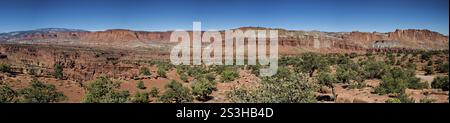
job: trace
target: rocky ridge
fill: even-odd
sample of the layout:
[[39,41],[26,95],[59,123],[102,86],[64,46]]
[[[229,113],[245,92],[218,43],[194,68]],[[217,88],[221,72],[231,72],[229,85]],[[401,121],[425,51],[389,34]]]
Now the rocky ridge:
[[[439,50],[448,49],[448,36],[445,36],[437,32],[426,30],[412,29],[402,30],[396,30],[393,32],[382,33],[376,32],[360,32],[356,31],[352,32],[332,32],[310,31],[287,30],[283,29],[276,29],[279,33],[279,41],[280,46],[286,46],[310,48],[316,48],[333,49],[364,50],[378,48],[391,48],[410,49],[433,50]],[[154,42],[169,42],[170,40],[171,31],[159,32],[137,31],[122,29],[114,29],[102,31],[97,31],[93,32],[80,30],[60,29],[57,28],[49,31],[43,31],[43,29],[32,31],[26,31],[6,33],[0,34],[0,42],[15,43],[38,43],[43,41],[49,43],[60,42],[57,44],[70,44],[63,41],[67,41],[71,44],[83,44],[103,46],[110,46],[126,48],[136,47],[142,44]],[[255,27],[240,27],[241,30],[255,29],[260,30],[269,29],[271,28]],[[224,31],[220,32],[224,35]]]

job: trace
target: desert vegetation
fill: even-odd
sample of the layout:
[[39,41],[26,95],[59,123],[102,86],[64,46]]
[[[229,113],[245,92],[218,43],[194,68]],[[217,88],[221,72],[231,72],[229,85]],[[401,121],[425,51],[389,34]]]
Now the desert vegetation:
[[129,99],[129,95],[130,95],[128,91],[118,90],[120,83],[112,80],[104,76],[100,76],[102,77],[99,77],[86,87],[86,91],[87,91],[85,96],[83,102],[88,103],[123,103],[128,101]]
[[170,103],[215,102],[266,103],[311,103],[334,102],[340,103],[357,102],[382,103],[423,103],[448,102],[448,50],[442,51],[381,52],[325,53],[318,53],[308,52],[300,55],[286,56],[280,57],[278,72],[272,77],[263,77],[259,75],[260,69],[268,66],[258,65],[224,66],[220,65],[171,65],[168,60],[119,60],[113,55],[105,53],[108,64],[97,63],[114,69],[104,72],[97,72],[105,68],[99,67],[89,68],[95,70],[96,76],[82,77],[78,74],[74,74],[73,70],[85,69],[86,65],[79,68],[67,63],[56,62],[47,66],[49,70],[38,64],[31,64],[21,65],[4,62],[0,63],[0,103],[43,103],[66,102],[101,103]]
[[166,92],[161,95],[159,99],[161,102],[170,103],[183,103],[192,102],[193,98],[190,90],[188,89],[190,88],[185,87],[180,83],[174,80],[172,80],[166,87]]
[[67,98],[64,94],[56,90],[55,86],[50,84],[46,84],[37,80],[38,79],[34,79],[30,82],[30,86],[28,87],[16,90],[7,85],[1,85],[0,90],[0,102],[3,103],[47,103],[58,102],[66,100]]

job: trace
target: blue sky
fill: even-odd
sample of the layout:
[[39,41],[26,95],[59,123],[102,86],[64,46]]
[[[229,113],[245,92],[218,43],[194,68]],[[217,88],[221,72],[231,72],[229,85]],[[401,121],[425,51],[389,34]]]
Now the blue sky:
[[385,32],[397,29],[427,29],[449,35],[449,0],[0,0],[0,32],[5,32],[55,27],[91,30],[91,31],[122,28],[126,29],[151,31],[181,29],[192,29],[192,21],[202,21],[202,29],[227,29],[245,26],[256,26],[303,30],[315,30],[335,32],[342,31],[348,31]]

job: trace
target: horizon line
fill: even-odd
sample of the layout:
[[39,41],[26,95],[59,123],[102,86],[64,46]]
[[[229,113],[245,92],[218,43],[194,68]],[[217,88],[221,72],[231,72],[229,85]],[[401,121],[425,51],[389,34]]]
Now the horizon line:
[[[432,29],[420,28],[397,28],[390,31],[363,31],[359,30],[345,31],[331,31],[312,29],[314,30],[300,29],[291,29],[275,27],[254,26],[253,26],[242,26],[233,28],[225,29],[202,29],[202,31],[209,31],[213,30],[218,31],[222,31],[234,29],[245,28],[261,28],[276,29],[290,31],[300,31],[315,32],[313,31],[322,32],[326,32],[341,33],[356,32],[375,33],[385,33],[394,32],[397,30],[427,30],[429,31],[438,33],[448,37],[450,35],[438,31],[430,30]],[[0,32],[0,34],[5,33],[10,33],[24,31],[30,31],[44,29],[63,29],[76,30],[92,32],[98,32],[112,30],[126,30],[133,31],[152,32],[165,32],[177,30],[192,31],[192,29],[175,29],[155,30],[144,30],[128,28],[116,28],[96,29],[85,29],[75,28],[55,27],[45,27],[43,28],[37,28],[25,30],[18,30],[14,31]]]

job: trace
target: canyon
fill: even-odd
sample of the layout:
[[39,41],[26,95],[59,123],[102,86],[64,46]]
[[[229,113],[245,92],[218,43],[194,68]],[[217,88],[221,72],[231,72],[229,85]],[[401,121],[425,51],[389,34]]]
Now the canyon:
[[[10,84],[14,88],[24,88],[29,80],[34,77],[51,84],[59,86],[56,87],[70,97],[66,102],[80,102],[84,94],[84,87],[98,77],[103,75],[123,82],[121,89],[129,90],[133,94],[138,91],[135,87],[136,83],[141,80],[149,87],[156,87],[163,91],[166,84],[173,80],[181,81],[175,69],[169,70],[167,78],[157,77],[157,66],[149,63],[160,60],[168,62],[170,50],[175,44],[170,42],[171,31],[152,32],[146,31],[136,31],[124,29],[114,29],[102,31],[89,31],[74,29],[51,28],[5,33],[0,33],[0,63],[11,65],[11,73],[0,73],[0,80]],[[332,32],[310,31],[291,30],[257,27],[243,27],[235,29],[246,30],[279,30],[279,56],[300,55],[307,52],[326,53],[338,53],[342,54],[355,53],[362,54],[369,51],[395,51],[404,53],[410,51],[422,51],[443,50],[448,52],[449,46],[448,36],[428,30],[409,29],[383,33],[377,32]],[[229,102],[224,95],[235,87],[246,85],[253,86],[259,83],[259,78],[247,71],[240,71],[238,80],[228,83],[221,83],[217,85],[219,91],[213,93],[215,98],[210,102]],[[362,99],[366,102],[384,102],[389,96],[375,96],[367,90],[352,90],[337,88],[337,93],[341,94],[335,102],[357,102]],[[440,102],[448,102],[448,91],[444,92],[431,90]],[[55,64],[59,64],[63,67],[64,78],[60,80],[54,78]],[[139,69],[143,67],[149,67],[152,76],[142,76]],[[448,55],[434,57],[448,62]],[[413,91],[419,98],[429,91],[418,92]],[[415,63],[426,64],[414,58],[411,58]],[[353,99],[356,93],[361,93],[358,98]],[[225,31],[220,31],[223,37]],[[320,44],[318,49],[316,44]],[[189,77],[190,82],[193,77]],[[371,98],[366,100],[366,96]]]
[[[37,72],[43,76],[49,76],[55,64],[61,64],[65,69],[65,76],[69,79],[80,82],[94,79],[97,76],[103,74],[116,78],[126,78],[131,79],[139,74],[138,66],[140,66],[137,61],[154,60],[168,60],[171,47],[176,45],[170,42],[171,31],[160,32],[135,31],[123,29],[114,29],[103,31],[88,31],[76,29],[52,28],[47,29],[42,29],[4,33],[0,33],[0,58],[2,62],[12,63],[13,66],[17,66],[17,71],[21,73],[26,73],[30,70],[22,68],[40,68]],[[436,32],[425,30],[410,29],[406,30],[397,30],[393,32],[384,33],[372,32],[331,32],[309,31],[302,31],[257,27],[240,27],[239,29],[243,31],[250,30],[278,30],[279,36],[279,52],[280,56],[297,55],[307,52],[328,53],[342,53],[391,50],[398,51],[404,50],[408,51],[413,50],[448,50],[448,37]],[[320,43],[320,48],[315,47],[313,43]],[[220,30],[223,38],[225,32]],[[189,32],[192,38],[192,31]]]

